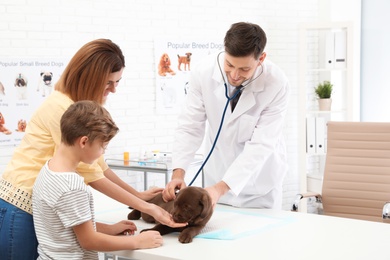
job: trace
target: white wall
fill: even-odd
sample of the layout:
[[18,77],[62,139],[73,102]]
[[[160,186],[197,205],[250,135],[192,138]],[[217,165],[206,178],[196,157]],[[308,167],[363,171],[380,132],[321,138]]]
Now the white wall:
[[[65,57],[69,59],[84,43],[96,38],[109,38],[121,46],[126,58],[126,69],[116,95],[110,95],[107,106],[121,130],[111,143],[106,153],[106,157],[115,154],[121,154],[125,149],[136,154],[142,146],[151,149],[170,150],[172,146],[173,132],[176,125],[176,115],[158,115],[155,110],[155,77],[156,67],[153,46],[154,39],[171,37],[175,38],[218,39],[222,41],[225,33],[233,22],[246,21],[260,24],[266,31],[268,36],[267,57],[275,62],[286,72],[292,87],[291,97],[285,131],[288,148],[290,170],[285,182],[285,197],[284,208],[288,209],[293,198],[299,189],[299,175],[297,171],[297,144],[298,140],[297,119],[298,43],[298,25],[303,22],[314,22],[318,20],[318,7],[324,5],[312,0],[280,0],[276,1],[262,0],[199,0],[195,1],[171,0],[158,1],[146,0],[119,0],[115,1],[99,0],[2,0],[0,7],[0,57]],[[0,152],[0,172],[3,171],[12,154],[14,147],[1,147]],[[126,179],[138,189],[142,188],[141,178],[131,176]],[[157,176],[153,184],[163,186],[163,176]]]
[[369,121],[390,122],[390,103],[388,99],[390,95],[389,70],[390,53],[389,49],[390,43],[390,28],[387,26],[390,22],[389,9],[390,11],[390,2],[385,0],[362,0],[362,27],[361,80],[362,89],[361,90],[361,102],[362,106],[361,113],[361,121]]

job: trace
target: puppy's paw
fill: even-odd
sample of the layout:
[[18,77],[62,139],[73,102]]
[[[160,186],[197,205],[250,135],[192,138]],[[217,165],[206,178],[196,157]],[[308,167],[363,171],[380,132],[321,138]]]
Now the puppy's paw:
[[137,220],[141,218],[141,212],[137,210],[135,210],[131,211],[128,215],[128,220]]
[[178,242],[185,243],[191,243],[193,240],[193,236],[191,234],[185,233],[182,232],[179,236],[178,240],[180,241]]

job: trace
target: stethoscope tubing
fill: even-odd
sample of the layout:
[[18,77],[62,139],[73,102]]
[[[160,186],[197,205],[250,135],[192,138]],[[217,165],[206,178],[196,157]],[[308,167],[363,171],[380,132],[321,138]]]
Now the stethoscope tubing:
[[194,182],[198,176],[199,174],[203,169],[205,165],[209,159],[215,147],[221,131],[226,113],[228,106],[230,101],[236,97],[241,90],[236,92],[232,97],[229,97],[227,93],[227,85],[225,82],[225,94],[227,98],[227,101],[225,105],[221,119],[221,121],[215,138],[211,149],[210,150],[206,158],[203,162],[199,169],[188,186],[191,186]]
[[215,138],[212,146],[206,158],[195,175],[191,181],[188,186],[191,186],[194,182],[198,176],[199,174],[203,169],[205,165],[209,159],[215,147],[221,131],[229,102],[233,99],[246,88],[246,86],[250,84],[252,82],[259,77],[260,77],[263,72],[263,69],[259,75],[252,79],[238,91],[236,91],[232,97],[229,97],[228,93],[228,89],[226,81],[220,65],[219,59],[220,55],[223,52],[220,52],[217,57],[217,61],[222,78],[224,82],[225,92],[225,96],[227,99],[223,112],[221,119],[220,125]]

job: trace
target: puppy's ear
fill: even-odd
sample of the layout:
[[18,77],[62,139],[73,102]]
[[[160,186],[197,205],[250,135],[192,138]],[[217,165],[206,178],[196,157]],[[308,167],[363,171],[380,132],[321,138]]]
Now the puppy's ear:
[[203,206],[202,213],[201,211],[200,216],[202,219],[206,217],[210,214],[210,209],[212,206],[211,198],[210,197],[207,193],[207,192],[203,194],[201,199],[199,203]]

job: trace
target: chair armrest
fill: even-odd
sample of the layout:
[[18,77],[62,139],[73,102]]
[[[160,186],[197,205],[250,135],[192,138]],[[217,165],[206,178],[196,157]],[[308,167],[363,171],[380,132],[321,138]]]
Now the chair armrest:
[[385,222],[389,223],[390,221],[390,202],[386,202],[383,207],[382,215],[382,219],[384,223]]
[[[300,201],[304,198],[315,197],[317,203],[322,203],[322,197],[319,193],[311,192],[306,192],[308,193],[297,194],[294,201],[292,206],[291,211],[297,212],[298,210]],[[390,203],[389,205],[389,210],[390,208]]]

